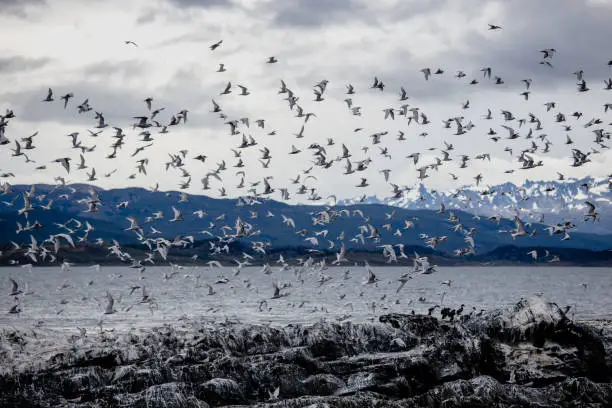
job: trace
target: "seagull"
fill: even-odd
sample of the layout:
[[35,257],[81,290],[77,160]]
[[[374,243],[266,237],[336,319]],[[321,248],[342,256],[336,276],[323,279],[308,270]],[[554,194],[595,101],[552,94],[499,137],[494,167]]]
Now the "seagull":
[[114,308],[114,300],[112,296],[108,290],[106,293],[107,301],[107,303],[105,309],[104,314],[112,314],[117,312]]
[[209,47],[211,50],[212,51],[216,50],[219,46],[220,47],[223,42],[223,40],[219,40],[219,41],[213,44]]
[[396,293],[396,294],[399,293],[399,292],[412,277],[410,274],[406,273],[406,274],[401,275],[398,281],[401,282],[399,287],[397,288]]
[[600,217],[598,212],[596,212],[596,207],[591,202],[587,201],[586,200],[585,204],[588,208],[588,212],[586,213],[584,217],[586,222],[589,218],[592,218],[593,222],[598,221]]
[[68,174],[69,172],[70,174],[70,164],[71,158],[67,157],[63,157],[65,158],[59,158],[55,160],[54,161],[54,162],[59,163],[64,167]]
[[224,90],[224,91],[221,92],[220,95],[225,95],[231,93],[231,86],[232,86],[231,82],[228,82]]
[[74,96],[73,93],[69,93],[59,98],[64,101],[64,109],[66,109],[69,99],[73,97]]
[[10,293],[8,294],[11,296],[16,296],[22,293],[23,293],[21,289],[20,291],[18,284],[13,278],[9,278],[12,284],[12,288]]
[[182,212],[174,207],[173,205],[172,208],[174,216],[174,217],[168,221],[173,222],[184,221],[182,214]]
[[431,75],[431,71],[430,68],[424,68],[420,70],[424,75],[426,80],[428,80]]
[[525,225],[522,220],[518,217],[515,217],[514,219],[516,227],[516,229],[511,230],[511,235],[513,239],[517,237],[518,236],[519,237],[528,235],[527,231],[525,229]]
[[49,88],[48,91],[46,98],[41,101],[46,102],[50,102],[54,101],[53,96],[53,92],[51,88]]
[[367,279],[364,283],[365,284],[372,284],[378,282],[379,279],[376,276],[368,263],[366,261],[366,269],[368,274]]

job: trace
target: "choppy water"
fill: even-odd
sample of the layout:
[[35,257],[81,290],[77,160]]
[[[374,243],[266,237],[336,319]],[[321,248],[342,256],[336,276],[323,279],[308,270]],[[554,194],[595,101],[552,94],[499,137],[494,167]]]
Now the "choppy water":
[[[0,327],[15,327],[30,326],[42,321],[46,327],[60,328],[93,327],[102,319],[105,327],[143,327],[175,322],[184,317],[217,321],[228,319],[249,323],[267,323],[282,324],[344,318],[361,321],[389,312],[409,313],[413,310],[424,313],[433,305],[440,303],[444,291],[443,305],[456,307],[463,303],[467,313],[474,307],[478,310],[508,306],[525,297],[541,292],[545,297],[562,305],[572,305],[576,319],[612,319],[612,268],[540,267],[446,267],[431,275],[417,275],[396,295],[397,277],[409,270],[398,267],[373,268],[380,281],[375,284],[364,284],[366,273],[364,267],[351,267],[350,280],[343,279],[345,268],[329,268],[322,272],[333,278],[324,284],[319,283],[320,271],[312,269],[304,272],[299,280],[293,270],[280,271],[275,267],[271,275],[265,275],[259,267],[244,268],[238,276],[233,276],[232,268],[185,267],[168,280],[171,267],[150,267],[141,275],[137,270],[124,267],[102,267],[100,271],[79,266],[69,271],[62,271],[58,268],[0,268]],[[17,301],[10,295],[11,287],[9,277],[13,277],[28,294],[19,296],[21,314],[8,314],[9,310]],[[139,303],[141,290],[129,295],[130,287],[144,284],[157,306]],[[106,289],[114,296],[117,313],[104,315]],[[272,300],[274,281],[292,285],[281,292],[288,296]],[[214,283],[220,273],[229,278],[228,284]],[[269,310],[258,311],[261,300],[266,300]],[[216,294],[209,296],[207,282],[213,286]],[[440,283],[449,279],[453,281],[450,287]]]

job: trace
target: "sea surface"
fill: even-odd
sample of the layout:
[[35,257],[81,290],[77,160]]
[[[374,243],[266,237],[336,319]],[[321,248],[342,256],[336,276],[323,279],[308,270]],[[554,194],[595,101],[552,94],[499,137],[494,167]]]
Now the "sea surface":
[[[571,305],[570,315],[579,320],[612,319],[612,268],[542,267],[441,267],[438,272],[428,275],[416,275],[397,293],[399,276],[411,270],[405,267],[372,267],[379,281],[366,285],[367,273],[363,266],[340,267],[281,270],[275,265],[271,274],[264,273],[261,267],[243,268],[237,276],[231,267],[185,266],[180,269],[169,267],[148,267],[143,273],[127,267],[73,267],[68,272],[56,267],[0,267],[0,328],[47,327],[60,330],[104,326],[118,329],[143,328],[190,319],[202,319],[211,323],[229,320],[235,322],[282,325],[303,322],[315,322],[321,319],[363,321],[391,312],[406,313],[425,313],[435,304],[456,308],[464,304],[464,313],[513,305],[521,298],[538,294],[562,306]],[[9,277],[16,280],[26,295],[10,296],[12,286]],[[107,291],[113,296],[116,313],[106,314]],[[144,285],[151,301],[142,303],[142,289],[136,288],[131,295],[131,287]],[[281,297],[273,300],[275,282],[286,287],[280,291]],[[7,313],[17,302],[22,311],[18,314]],[[322,273],[330,280],[320,283]],[[451,279],[450,286],[441,283]],[[209,284],[215,293],[209,294]],[[346,269],[351,272],[345,280]]]

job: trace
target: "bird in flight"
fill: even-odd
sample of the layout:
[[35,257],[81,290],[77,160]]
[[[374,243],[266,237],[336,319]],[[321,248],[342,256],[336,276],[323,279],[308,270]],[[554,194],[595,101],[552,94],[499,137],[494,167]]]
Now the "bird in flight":
[[220,47],[223,42],[223,40],[219,40],[219,41],[211,45],[210,48],[213,52],[215,50],[219,47]]

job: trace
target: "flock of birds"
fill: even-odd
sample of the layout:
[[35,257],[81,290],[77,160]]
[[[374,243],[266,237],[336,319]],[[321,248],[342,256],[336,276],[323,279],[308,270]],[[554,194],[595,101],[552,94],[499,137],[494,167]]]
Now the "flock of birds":
[[[178,173],[180,190],[187,190],[198,173],[205,194],[217,184],[220,197],[228,196],[225,185],[231,167],[238,178],[237,191],[244,191],[237,200],[237,205],[254,207],[249,219],[233,218],[229,209],[227,213],[210,220],[200,234],[210,242],[210,257],[222,254],[233,256],[233,278],[257,256],[266,257],[271,246],[255,223],[259,217],[276,218],[310,244],[312,256],[292,260],[265,261],[260,273],[285,277],[290,269],[303,285],[305,274],[317,276],[319,286],[333,280],[348,280],[351,276],[350,266],[341,277],[327,275],[327,261],[314,259],[323,249],[336,252],[332,266],[352,265],[345,241],[364,245],[375,243],[389,264],[411,259],[413,266],[392,281],[397,283],[396,296],[411,279],[436,272],[436,268],[426,256],[405,254],[404,245],[383,243],[381,231],[391,232],[391,222],[375,226],[362,210],[337,205],[336,195],[322,197],[315,171],[328,177],[336,167],[343,166],[342,176],[358,178],[353,185],[359,189],[371,186],[373,165],[384,164],[377,170],[395,198],[403,197],[413,187],[392,183],[391,171],[382,161],[401,154],[383,144],[390,136],[388,131],[378,131],[367,136],[371,143],[355,151],[331,137],[324,142],[308,141],[307,124],[318,119],[316,112],[306,110],[306,98],[299,97],[283,79],[277,94],[286,100],[288,111],[303,121],[284,155],[312,155],[311,165],[288,180],[297,189],[292,191],[289,184],[275,184],[272,175],[249,181],[248,166],[271,167],[273,150],[252,135],[252,125],[271,137],[276,134],[265,118],[231,117],[222,107],[225,98],[248,97],[251,93],[248,86],[227,82],[210,102],[210,112],[226,125],[230,135],[239,139],[230,154],[235,162],[231,166],[223,159],[210,171],[190,170],[192,163],[208,164],[208,155],[192,155],[187,148],[169,153],[163,168]],[[143,223],[134,215],[126,217],[125,231],[134,232],[145,251],[144,258],[135,257],[117,241],[107,242],[100,238],[94,239],[96,224],[87,214],[98,212],[106,203],[94,186],[88,188],[87,197],[75,199],[76,193],[83,194],[83,187],[74,188],[60,172],[73,177],[85,172],[81,179],[94,184],[100,177],[111,178],[117,170],[97,170],[86,158],[105,136],[112,140],[105,161],[133,160],[136,171],[128,178],[146,177],[151,160],[146,155],[152,150],[157,136],[169,133],[188,122],[188,109],[182,109],[163,121],[164,107],[156,106],[154,97],[143,98],[143,113],[134,117],[130,127],[139,138],[139,145],[132,151],[123,153],[128,135],[120,124],[111,123],[85,99],[75,107],[73,92],[58,97],[50,87],[39,103],[61,103],[64,109],[75,109],[80,114],[93,114],[93,122],[85,137],[79,130],[68,134],[69,149],[76,152],[43,163],[33,160],[39,131],[25,137],[13,137],[10,124],[18,116],[9,108],[0,118],[0,148],[12,150],[11,159],[31,163],[33,173],[53,171],[57,185],[53,191],[66,191],[58,198],[81,206],[83,219],[76,217],[56,225],[58,231],[39,241],[46,228],[36,218],[37,211],[50,211],[55,203],[45,194],[38,194],[35,185],[17,195],[8,181],[15,174],[5,169],[0,175],[6,181],[0,185],[0,195],[5,197],[4,206],[12,207],[22,200],[23,204],[16,212],[24,220],[17,223],[17,234],[29,234],[29,239],[21,243],[13,242],[0,254],[12,264],[31,268],[38,263],[59,263],[64,271],[70,269],[69,248],[89,244],[106,247],[109,254],[139,271],[139,278],[145,280],[147,266],[169,261],[169,254],[173,249],[193,246],[198,237],[180,235],[172,239],[163,236],[163,223],[206,222],[204,209],[185,215],[181,205],[190,199],[184,191],[177,196],[167,193],[174,201],[170,218],[161,211],[149,213]],[[568,145],[572,167],[587,166],[593,156],[608,148],[611,132],[605,129],[604,119],[595,116],[581,123],[583,112],[563,113],[552,101],[546,104],[546,110],[565,134],[561,141],[543,131],[543,119],[531,113],[526,117],[519,117],[509,110],[483,112],[483,119],[493,121],[499,114],[503,120],[501,126],[492,125],[486,133],[493,143],[506,143],[505,151],[518,160],[518,170],[529,170],[545,165],[539,157],[549,152],[554,142]],[[480,131],[464,114],[470,107],[469,99],[462,104],[460,114],[443,120],[440,129],[436,129],[425,110],[411,104],[408,90],[400,86],[397,106],[385,107],[381,112],[385,120],[404,120],[407,128],[396,135],[396,139],[414,147],[407,134],[409,129],[423,139],[432,131],[449,132],[456,137]],[[426,151],[406,152],[406,166],[413,166],[420,182],[452,161],[459,161],[459,171],[468,167],[470,160],[491,160],[491,153],[454,155],[454,144],[445,141],[443,146],[430,148]],[[311,215],[312,225],[297,225],[290,216],[255,210],[269,199],[289,200],[294,193],[313,203],[326,203]],[[454,250],[457,257],[476,253],[476,228],[469,225],[443,203],[438,203],[441,222],[450,222],[450,231],[463,235],[465,247]],[[528,239],[537,233],[524,218],[518,206],[514,229],[503,231],[515,239]],[[588,152],[575,148],[570,132],[579,125],[592,132],[594,139]],[[350,116],[363,116],[356,85],[347,84],[344,102]],[[328,238],[328,228],[339,218],[356,217],[356,230]],[[496,74],[492,67],[482,67],[478,78],[468,80],[468,86],[476,86],[483,80],[501,86],[507,81]],[[568,240],[576,220],[559,220],[547,228],[547,233]],[[21,313],[21,298],[31,293],[12,277],[10,295],[16,299],[9,313]],[[313,105],[326,102],[330,81],[324,79],[313,86]],[[130,295],[139,290],[138,303],[147,304],[153,309],[156,302],[143,283],[130,286]],[[290,284],[274,280],[271,300],[287,297]],[[542,69],[554,69],[555,48],[540,51]],[[585,73],[579,69],[575,74],[577,93],[589,92],[594,85],[587,83]],[[431,236],[424,231],[419,234],[424,246],[435,248],[449,236]],[[230,243],[244,239],[252,245],[250,253],[230,254]],[[584,222],[600,220],[597,208],[591,200],[585,202]],[[416,220],[408,219],[392,233],[397,237],[414,232]],[[420,69],[425,82],[446,74],[442,68]],[[380,280],[366,261],[364,285],[378,285]],[[221,272],[215,281],[206,284],[209,296],[216,294],[215,284],[227,284],[231,280]],[[111,293],[107,291],[103,314],[116,314],[116,303]],[[517,96],[530,101],[533,79],[522,78],[524,90]],[[385,82],[375,76],[368,91],[388,93]],[[528,252],[534,259],[542,258],[550,262],[560,262],[559,254]],[[459,309],[441,308],[442,316],[451,319],[463,314],[463,304]],[[260,150],[257,163],[248,163],[244,151]],[[433,162],[421,163],[426,152],[440,152]],[[172,272],[164,277],[171,280],[182,267],[171,263]],[[221,271],[226,267],[213,259],[208,265]],[[604,80],[603,90],[612,90],[612,77]],[[209,46],[212,53],[224,45],[222,40]],[[472,178],[479,187],[486,176],[478,174]],[[454,76],[461,82],[469,75],[459,70]],[[488,220],[499,225],[502,216],[493,214]],[[266,299],[258,304],[259,311],[269,310]],[[488,186],[482,192],[483,199],[495,192]],[[130,201],[116,204],[117,209],[130,208]],[[612,102],[603,105],[603,115],[612,109]],[[221,62],[216,72],[222,73],[229,69]],[[272,55],[264,63],[275,64],[279,60]],[[363,134],[365,128],[355,127],[353,134]],[[58,254],[62,248],[68,249],[62,260]],[[528,140],[525,149],[517,145],[522,140]],[[125,41],[125,45],[139,47],[134,41]],[[491,31],[501,30],[499,26],[489,25]],[[456,181],[459,176],[450,172],[450,177]],[[391,212],[386,217],[391,221],[395,215]],[[530,197],[519,197],[519,203]],[[553,136],[561,132],[554,128]],[[159,183],[151,190],[158,191]],[[451,280],[442,284],[451,286]],[[460,187],[455,194],[461,196]]]

